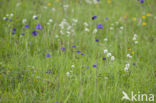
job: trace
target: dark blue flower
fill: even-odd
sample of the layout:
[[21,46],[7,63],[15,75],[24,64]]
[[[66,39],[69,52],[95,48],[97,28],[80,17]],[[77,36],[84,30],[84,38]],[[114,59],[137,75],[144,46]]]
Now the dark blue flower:
[[50,54],[46,54],[47,59],[48,58],[52,56]]
[[14,31],[16,31],[16,28],[11,29]]
[[20,34],[24,36],[26,34],[24,33]]
[[67,49],[63,47],[60,49],[64,51]]
[[86,69],[89,69],[89,66],[86,66]]
[[93,16],[92,19],[93,20],[97,18],[97,16]]
[[106,16],[105,20],[109,20],[108,16],[107,18]]
[[79,54],[82,52],[78,51],[76,52]]
[[95,64],[93,64],[93,68],[97,67],[97,65]]
[[140,3],[144,3],[144,0],[140,0]]
[[102,24],[98,24],[97,27],[97,29],[103,29],[103,25]]
[[83,53],[81,53],[81,55],[86,55]]
[[50,74],[51,72],[50,68],[46,73]]
[[37,31],[33,31],[32,34],[33,36],[37,36],[38,32]]
[[37,24],[35,28],[38,29],[42,29],[42,26],[39,24]]
[[25,28],[29,28],[29,25],[25,25]]
[[8,18],[7,17],[3,20],[8,21]]
[[106,60],[105,56],[104,58],[103,56],[103,60]]
[[12,19],[9,20],[12,21]]
[[72,48],[76,48],[76,45],[73,45]]
[[97,0],[97,2],[100,2],[100,0]]
[[15,33],[16,32],[12,32],[13,36]]
[[99,39],[96,39],[96,42],[99,42]]

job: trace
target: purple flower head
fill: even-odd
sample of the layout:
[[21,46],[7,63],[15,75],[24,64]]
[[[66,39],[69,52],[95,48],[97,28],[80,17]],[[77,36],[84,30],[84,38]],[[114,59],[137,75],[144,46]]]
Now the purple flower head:
[[108,16],[107,18],[106,16],[105,20],[109,20]]
[[144,3],[145,0],[140,0],[140,3]]
[[83,53],[81,53],[81,55],[86,55]]
[[46,54],[47,59],[48,58],[52,56],[50,54]]
[[25,28],[29,28],[29,25],[25,25]]
[[79,54],[82,52],[78,51],[76,52]]
[[24,36],[26,34],[24,33],[20,34]]
[[97,16],[94,16],[93,15],[92,20],[97,19]]
[[42,26],[39,24],[37,24],[35,28],[38,29],[42,29]]
[[89,69],[89,66],[86,66],[86,69]]
[[11,29],[14,31],[16,31],[16,28]]
[[38,32],[37,31],[33,31],[32,34],[33,36],[37,36]]
[[8,21],[8,18],[6,16],[5,21]]
[[73,45],[72,48],[76,48],[76,45]]
[[99,39],[96,39],[96,42],[99,42]]
[[12,21],[12,19],[9,20]]
[[103,25],[102,24],[98,24],[97,27],[97,29],[103,29]]
[[98,66],[95,64],[93,64],[93,68],[96,68]]
[[103,60],[106,60],[105,56],[104,58],[103,56]]
[[16,32],[12,32],[12,35],[16,34],[14,33]]
[[51,72],[50,68],[46,73],[50,74]]
[[100,0],[97,0],[97,2],[100,2]]
[[64,51],[67,49],[63,47],[62,46],[61,50]]

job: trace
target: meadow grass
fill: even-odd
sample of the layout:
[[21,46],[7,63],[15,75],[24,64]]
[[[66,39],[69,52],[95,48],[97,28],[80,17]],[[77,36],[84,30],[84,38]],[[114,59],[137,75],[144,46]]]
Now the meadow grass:
[[[156,43],[155,39],[156,39],[156,0],[146,0],[143,4],[136,0],[100,0],[100,2],[89,4],[84,0],[1,0],[0,3],[0,103],[129,103],[132,101],[125,100],[121,100],[124,90],[129,96],[133,90],[134,93],[151,94],[156,94],[156,48],[155,50]],[[42,26],[42,30],[36,30],[35,27],[38,23]],[[102,24],[104,29],[96,29],[98,24]],[[39,34],[33,37],[32,33],[35,29]],[[93,16],[97,16],[96,20],[92,20]],[[35,14],[38,19],[32,19]],[[13,34],[13,28],[16,28],[15,34]],[[30,28],[25,28],[26,23]],[[108,52],[104,54],[104,50],[108,50]],[[63,28],[59,27],[62,22]],[[52,22],[47,22],[52,18]],[[71,47],[75,44],[76,48]],[[50,57],[45,56],[49,53]],[[22,21],[26,18],[26,22]],[[65,51],[61,49],[65,47]],[[111,56],[107,55],[111,52]],[[106,57],[106,61],[102,59]],[[95,63],[96,67],[92,67]],[[82,53],[77,53],[78,50]],[[26,35],[21,35],[23,33]],[[143,103],[147,101],[142,101]]]

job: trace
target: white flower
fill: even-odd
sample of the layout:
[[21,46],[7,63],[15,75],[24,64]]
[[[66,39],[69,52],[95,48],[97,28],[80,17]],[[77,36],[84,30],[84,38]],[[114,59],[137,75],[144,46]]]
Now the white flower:
[[22,21],[23,25],[27,20],[28,19],[23,19]]
[[87,28],[84,29],[86,30],[84,31],[89,32],[89,29]]
[[135,44],[138,44],[138,41],[135,41]]
[[47,9],[47,6],[42,7],[45,9]]
[[124,27],[122,26],[120,28],[122,31]]
[[115,28],[111,27],[110,26],[110,30],[113,30]]
[[90,25],[86,22],[83,24],[86,26]]
[[50,24],[52,22],[54,21],[51,19],[49,19]]
[[126,63],[126,67],[129,68],[130,66],[129,62],[127,65]]
[[114,61],[115,59],[115,57],[113,56],[111,56],[111,60]]
[[70,66],[73,68],[75,68],[75,65]]
[[77,23],[79,21],[76,19],[72,19],[73,22]]
[[36,19],[38,17],[35,15],[34,14],[33,19]]
[[127,54],[128,59],[129,58],[131,58],[133,57],[129,54]]
[[13,13],[11,13],[10,15],[12,18],[13,14]]
[[70,76],[70,72],[68,72],[66,74],[68,78]]
[[60,31],[60,32],[63,36],[64,32],[61,30]]
[[52,8],[52,11],[55,11],[55,8]]
[[128,69],[130,68],[126,67],[124,68],[125,72],[128,72]]
[[97,29],[94,29],[93,34],[96,34],[97,33]]
[[114,23],[116,23],[118,26],[119,22],[118,21]]
[[10,14],[6,14],[7,18],[9,15]]
[[107,53],[107,57],[110,57],[111,55],[111,53]]
[[6,20],[6,17],[3,17],[3,20]]
[[105,48],[104,53],[107,53],[109,51],[106,49]]
[[56,35],[55,38],[58,38],[60,36]]
[[135,42],[136,38],[137,37],[133,37],[132,41],[133,39]]
[[109,40],[107,39],[106,37],[104,40],[105,42]]

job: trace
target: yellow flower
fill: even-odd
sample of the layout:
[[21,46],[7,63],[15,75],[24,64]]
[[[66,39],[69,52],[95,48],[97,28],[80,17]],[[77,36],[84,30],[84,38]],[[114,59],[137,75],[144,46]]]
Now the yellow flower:
[[48,1],[48,6],[51,6],[53,4],[49,2]]
[[107,3],[110,4],[111,2],[111,0],[107,0]]
[[148,24],[145,22],[143,22],[142,25],[145,26]]
[[151,14],[149,13],[147,13],[146,16],[151,16]]
[[129,52],[131,49],[132,48],[128,48]]
[[142,16],[142,19],[145,19],[146,17],[147,16]]
[[133,17],[132,20],[135,21],[136,21],[136,17]]
[[11,70],[7,70],[8,74],[10,71]]
[[132,55],[133,54],[136,52],[132,51]]

